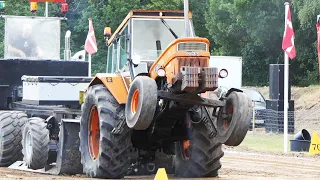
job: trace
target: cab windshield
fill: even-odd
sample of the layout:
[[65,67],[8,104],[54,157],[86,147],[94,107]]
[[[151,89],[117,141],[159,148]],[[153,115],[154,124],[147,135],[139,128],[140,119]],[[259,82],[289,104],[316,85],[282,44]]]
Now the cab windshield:
[[[132,43],[132,59],[138,58],[142,61],[155,61],[161,53],[170,43],[176,39],[174,36],[161,20],[162,19],[142,19],[133,19],[133,29],[132,34],[133,38]],[[164,19],[165,22],[179,38],[185,36],[185,24],[184,19]],[[194,33],[191,19],[190,21],[191,36],[194,37]]]

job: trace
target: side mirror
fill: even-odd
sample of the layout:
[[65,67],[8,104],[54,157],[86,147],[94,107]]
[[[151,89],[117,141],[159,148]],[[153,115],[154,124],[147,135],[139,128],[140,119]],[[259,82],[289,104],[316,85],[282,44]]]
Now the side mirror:
[[112,34],[111,29],[110,27],[105,27],[104,31],[104,35],[106,38],[110,38]]
[[137,54],[133,54],[132,61],[133,64],[135,65],[139,65],[141,61],[141,56]]

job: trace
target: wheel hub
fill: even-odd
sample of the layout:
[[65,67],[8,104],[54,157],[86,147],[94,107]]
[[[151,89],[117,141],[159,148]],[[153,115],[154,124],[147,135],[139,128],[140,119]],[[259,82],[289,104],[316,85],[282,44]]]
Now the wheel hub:
[[29,162],[29,159],[31,159],[32,153],[32,137],[30,131],[28,131],[26,137],[25,143],[26,151],[26,158]]
[[182,147],[181,151],[182,155],[182,158],[185,160],[189,160],[190,158],[190,142],[189,140],[186,140],[182,141],[180,146]]
[[89,124],[88,142],[89,152],[92,159],[96,159],[99,155],[100,139],[100,133],[99,120],[99,116],[98,111],[96,106],[93,106],[90,113],[89,121],[88,126]]
[[131,101],[131,111],[134,115],[137,111],[139,102],[139,91],[140,90],[136,89],[133,94]]
[[224,130],[228,130],[229,127],[232,120],[233,109],[233,105],[231,104],[227,106],[226,113],[226,118],[223,119],[223,126]]

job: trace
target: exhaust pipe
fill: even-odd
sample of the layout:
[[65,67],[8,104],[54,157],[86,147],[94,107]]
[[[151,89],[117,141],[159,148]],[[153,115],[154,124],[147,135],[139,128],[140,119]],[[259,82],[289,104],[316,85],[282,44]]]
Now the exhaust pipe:
[[65,43],[64,58],[66,60],[70,60],[71,58],[70,42],[71,31],[69,29],[66,33],[65,38]]

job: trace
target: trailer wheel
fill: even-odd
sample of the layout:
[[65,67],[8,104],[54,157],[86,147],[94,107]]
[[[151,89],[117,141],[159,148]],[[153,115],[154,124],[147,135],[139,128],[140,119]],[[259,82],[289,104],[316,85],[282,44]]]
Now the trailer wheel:
[[150,125],[153,119],[156,108],[157,100],[157,85],[155,81],[149,77],[145,76],[139,76],[135,78],[130,87],[128,94],[126,106],[125,105],[126,120],[128,127],[132,128],[136,130],[143,130],[147,129]]
[[27,121],[27,116],[25,113],[14,111],[0,111],[0,166],[3,167],[9,166],[18,160],[22,160],[22,147],[21,143],[22,135],[22,131],[23,127]]
[[220,158],[222,158],[224,154],[221,143],[217,141],[214,137],[211,138],[207,135],[209,134],[208,130],[203,123],[191,123],[189,117],[194,122],[198,122],[201,120],[195,117],[200,117],[202,116],[194,116],[188,113],[185,123],[189,131],[188,135],[190,140],[185,140],[176,142],[175,149],[175,175],[178,177],[189,178],[214,177],[218,175],[218,171],[221,167]]
[[[129,157],[131,146],[131,132],[125,122],[125,106],[119,104],[105,86],[98,84],[100,85],[95,85],[89,88],[86,95],[85,101],[82,107],[82,112],[80,124],[80,142],[81,162],[83,166],[83,171],[88,177],[107,178],[122,178],[127,172],[131,161]],[[118,133],[113,132],[114,128],[119,128],[122,130]]]
[[222,110],[220,110],[217,122],[218,140],[222,143],[229,146],[238,146],[242,142],[245,137],[250,125],[250,121],[252,114],[252,104],[251,99],[241,92],[233,92],[227,97],[226,106],[226,113],[228,116],[228,118],[222,118]]
[[47,124],[46,124],[44,119],[37,117],[33,117],[29,119],[29,120],[26,124],[23,131],[23,140],[22,140],[24,160],[29,168],[34,169],[32,170],[40,169],[45,167],[47,163],[49,154],[49,132],[47,128]]

